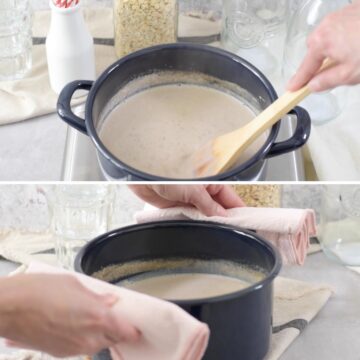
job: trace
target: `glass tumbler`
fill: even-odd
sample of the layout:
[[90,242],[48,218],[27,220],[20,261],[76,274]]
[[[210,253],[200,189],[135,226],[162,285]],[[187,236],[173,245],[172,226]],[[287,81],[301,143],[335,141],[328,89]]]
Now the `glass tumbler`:
[[322,187],[322,195],[320,234],[319,238],[323,249],[327,256],[332,259],[345,265],[352,266],[360,266],[360,185],[330,185]]
[[108,230],[108,221],[110,215],[112,200],[112,188],[108,185],[92,184],[90,185],[57,185],[55,188],[52,203],[52,220],[51,224],[55,239],[55,250],[58,262],[62,266],[67,269],[73,269],[74,259],[79,249],[92,239]]
[[[307,38],[328,14],[332,13],[349,4],[350,0],[307,0],[299,3],[292,16],[288,24],[288,29],[284,52],[283,71],[283,77],[286,82],[294,75],[305,57],[307,50]],[[340,87],[333,90],[317,94],[313,94],[304,100],[301,105],[309,111],[314,125],[322,125],[335,118],[342,112],[346,104],[347,91],[347,87]]]
[[31,28],[32,24],[32,12],[30,4],[30,0],[0,0],[0,81],[20,79],[25,76],[27,72],[31,69],[32,63],[32,32]]
[[[278,64],[278,53],[274,55],[270,51],[273,46],[270,39],[275,37],[286,24],[286,20],[289,8],[289,4],[287,0],[252,0],[224,0],[223,22],[222,27],[222,45],[227,49],[236,53],[249,61],[260,69],[267,75],[274,71]],[[278,39],[276,48],[279,50]]]

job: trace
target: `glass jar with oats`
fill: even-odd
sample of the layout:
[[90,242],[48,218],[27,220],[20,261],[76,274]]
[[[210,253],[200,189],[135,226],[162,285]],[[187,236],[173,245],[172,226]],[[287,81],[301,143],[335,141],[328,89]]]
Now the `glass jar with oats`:
[[115,49],[116,53],[119,58],[140,49],[155,45],[176,42],[177,36],[178,14],[178,7],[177,0],[114,0],[114,15],[115,37]]
[[277,185],[233,185],[233,187],[238,195],[239,195],[248,207],[271,207],[276,208],[281,207],[281,187]]

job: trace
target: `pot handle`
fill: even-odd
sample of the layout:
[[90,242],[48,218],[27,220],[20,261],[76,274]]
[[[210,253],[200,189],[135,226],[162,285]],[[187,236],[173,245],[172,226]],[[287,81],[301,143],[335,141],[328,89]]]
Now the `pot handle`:
[[282,142],[274,143],[266,157],[269,158],[287,153],[295,150],[303,146],[308,140],[310,136],[311,130],[311,120],[309,115],[307,111],[300,107],[295,107],[288,115],[295,115],[297,119],[297,123],[296,128],[294,134],[291,138],[287,140]]
[[70,83],[65,86],[62,90],[59,96],[57,104],[57,112],[61,119],[77,130],[87,135],[87,132],[85,123],[85,119],[83,119],[74,114],[71,108],[71,102],[73,95],[76,91],[80,89],[90,91],[91,88],[94,82],[85,80],[78,80]]

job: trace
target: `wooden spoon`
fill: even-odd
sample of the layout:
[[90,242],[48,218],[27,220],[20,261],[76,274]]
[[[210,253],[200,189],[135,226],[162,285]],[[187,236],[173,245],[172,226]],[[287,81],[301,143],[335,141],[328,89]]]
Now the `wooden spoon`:
[[[209,142],[202,147],[193,155],[193,159],[195,166],[195,173],[197,177],[204,177],[216,175],[227,170],[233,166],[241,154],[263,133],[270,128],[304,99],[312,93],[310,89],[307,85],[297,91],[293,92],[287,92],[268,107],[253,120],[244,126],[230,133],[225,134],[218,137]],[[334,62],[327,58],[320,69],[317,74],[333,66]]]

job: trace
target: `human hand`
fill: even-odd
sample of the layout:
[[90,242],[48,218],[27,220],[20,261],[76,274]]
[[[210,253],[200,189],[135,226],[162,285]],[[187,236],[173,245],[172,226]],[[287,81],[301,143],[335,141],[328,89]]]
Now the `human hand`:
[[130,189],[143,200],[159,208],[166,208],[178,206],[194,206],[204,214],[208,216],[226,216],[226,209],[246,206],[240,198],[230,186],[226,185],[129,185]]
[[[307,42],[308,50],[307,54],[298,71],[288,84],[287,88],[291,91],[296,91],[309,82],[310,89],[314,92],[318,92],[328,90],[341,85],[354,85],[360,83],[360,43],[359,39],[360,25],[360,0],[348,6],[337,12],[328,15],[309,37]],[[336,65],[322,72],[318,75],[315,75],[319,70],[325,58],[329,58],[334,61]]]
[[122,340],[135,341],[140,337],[138,331],[123,318],[120,322],[112,311],[112,307],[119,300],[113,295],[98,295],[86,288],[74,277],[67,275],[40,275],[18,275],[1,281],[0,318],[0,336],[6,337],[8,346],[26,348],[46,352],[53,356],[62,357],[81,355],[91,355],[103,349],[111,346]]

